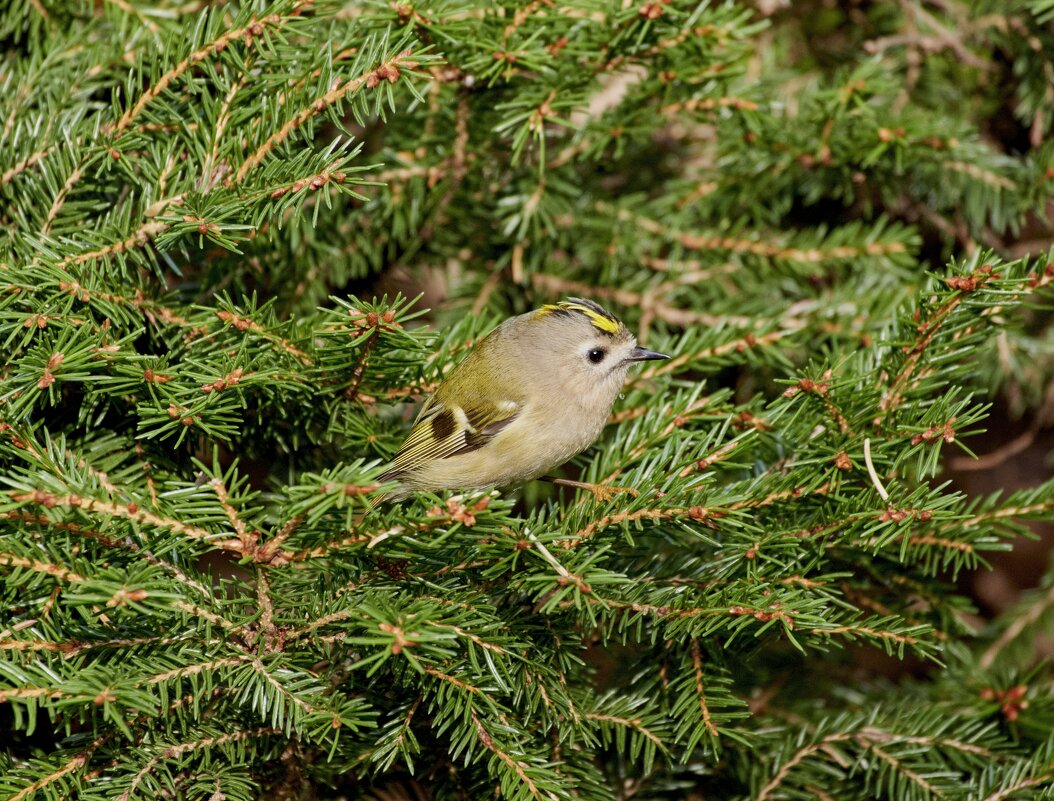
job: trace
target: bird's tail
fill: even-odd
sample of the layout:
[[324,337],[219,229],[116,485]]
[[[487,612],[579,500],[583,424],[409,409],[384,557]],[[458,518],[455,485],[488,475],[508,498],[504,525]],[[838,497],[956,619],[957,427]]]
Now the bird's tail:
[[[367,512],[370,512],[384,502],[402,500],[408,493],[402,485],[394,489],[382,494],[370,497],[367,501]],[[399,478],[403,475],[402,471],[391,469],[377,477],[377,482],[382,484]]]

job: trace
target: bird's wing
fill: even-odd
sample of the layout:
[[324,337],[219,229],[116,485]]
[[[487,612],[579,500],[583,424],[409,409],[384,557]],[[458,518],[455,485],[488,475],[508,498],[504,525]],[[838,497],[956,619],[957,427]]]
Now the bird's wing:
[[521,404],[512,400],[477,399],[463,406],[445,403],[433,397],[421,411],[408,437],[393,460],[389,469],[381,478],[385,480],[408,474],[427,462],[467,453],[482,447],[519,416],[522,408]]

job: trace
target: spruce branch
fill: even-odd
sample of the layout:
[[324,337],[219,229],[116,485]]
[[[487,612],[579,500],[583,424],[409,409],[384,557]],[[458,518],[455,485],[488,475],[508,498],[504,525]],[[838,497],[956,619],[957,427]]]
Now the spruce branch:
[[135,104],[129,107],[108,132],[113,134],[115,138],[119,137],[143,111],[149,104],[164,92],[170,84],[177,80],[186,72],[205,60],[223,51],[231,44],[240,40],[251,46],[254,38],[263,36],[269,28],[279,28],[284,21],[299,14],[310,5],[310,0],[296,0],[288,3],[288,10],[261,16],[252,16],[245,25],[230,29],[209,43],[193,52],[159,77],[149,88],[144,91]]
[[29,155],[1,174],[0,175],[0,185],[8,183],[21,173],[39,163],[51,153],[55,148],[55,146],[50,146]]
[[339,83],[330,90],[302,109],[267,139],[251,154],[243,162],[232,180],[232,185],[240,184],[275,148],[286,140],[297,129],[309,120],[340,101],[351,98],[363,88],[372,89],[382,81],[394,83],[400,78],[400,68],[411,71],[419,66],[419,60],[412,60],[413,50],[407,47],[375,66],[371,66],[358,76]]
[[[998,440],[1006,414],[1034,414],[1036,437],[983,449],[1000,457],[1039,442],[1051,369],[1050,262],[1039,221],[1051,196],[1051,41],[1042,2],[876,1],[867,14],[833,3],[815,20],[787,4],[634,3],[467,8],[442,0],[395,6],[288,2],[239,9],[109,2],[91,10],[19,0],[0,13],[9,52],[0,86],[0,658],[0,797],[252,798],[320,794],[374,797],[404,778],[438,796],[581,799],[628,797],[1006,798],[1039,796],[1051,777],[1049,673],[1038,650],[1053,619],[1049,577],[1000,616],[972,600],[968,570],[984,569],[1054,511],[1048,479],[1008,494],[945,483],[983,426]],[[598,442],[559,470],[561,480],[633,491],[584,495],[539,484],[375,502],[390,488],[378,481],[425,399],[498,321],[572,294],[600,301],[670,362],[634,368]]]

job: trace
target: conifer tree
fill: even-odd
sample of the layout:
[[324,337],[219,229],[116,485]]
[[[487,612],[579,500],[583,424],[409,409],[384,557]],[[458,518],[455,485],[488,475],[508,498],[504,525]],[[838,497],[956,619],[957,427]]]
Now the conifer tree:
[[[1054,482],[972,497],[946,481],[942,460],[1002,421],[988,415],[997,398],[1016,415],[1042,414],[1053,375],[1049,240],[1019,235],[1045,218],[1054,185],[1054,5],[1048,0],[877,0],[865,2],[526,0],[520,2],[288,0],[217,4],[202,0],[11,0],[0,13],[0,799],[504,798],[509,799],[1049,799],[1054,781],[1054,698],[1039,644],[1054,620],[1054,571],[1002,617],[981,617],[957,580],[1054,515]],[[506,316],[570,295],[607,305],[649,346],[674,356],[634,372],[602,438],[563,472],[614,490],[592,494],[542,485],[417,497],[373,506],[390,486],[378,481],[422,401],[477,340]]]

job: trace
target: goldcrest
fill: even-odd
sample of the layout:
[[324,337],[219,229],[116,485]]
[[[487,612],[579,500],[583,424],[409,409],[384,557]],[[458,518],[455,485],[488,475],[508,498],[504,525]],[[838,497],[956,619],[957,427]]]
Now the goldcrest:
[[670,357],[638,346],[635,338],[616,317],[592,301],[574,298],[508,319],[491,332],[447,376],[421,410],[408,436],[381,481],[397,480],[400,486],[387,499],[398,499],[421,490],[474,489],[518,483],[538,477],[584,450],[599,437],[632,363]]

